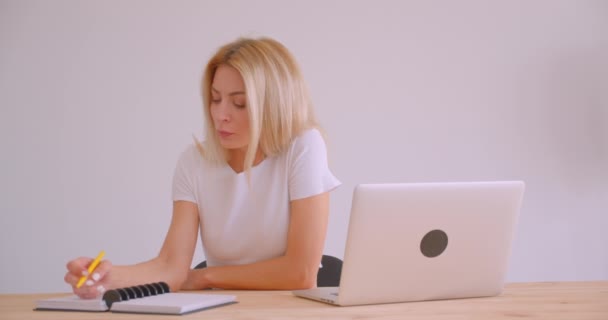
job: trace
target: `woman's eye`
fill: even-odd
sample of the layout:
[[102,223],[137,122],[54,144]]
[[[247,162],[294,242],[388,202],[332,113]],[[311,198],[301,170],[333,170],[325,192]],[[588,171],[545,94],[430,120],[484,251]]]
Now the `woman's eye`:
[[222,99],[216,98],[212,98],[211,101],[213,103],[219,103],[221,100]]
[[234,103],[234,104],[237,108],[242,109],[246,107],[246,106],[247,105],[243,104]]

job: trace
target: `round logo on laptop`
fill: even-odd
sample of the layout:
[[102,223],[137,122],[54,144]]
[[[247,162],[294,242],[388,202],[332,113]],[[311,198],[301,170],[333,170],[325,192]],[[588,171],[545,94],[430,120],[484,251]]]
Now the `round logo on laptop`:
[[422,238],[420,245],[420,249],[423,255],[430,258],[436,257],[443,253],[447,247],[448,243],[448,237],[446,233],[441,230],[437,229],[429,232]]

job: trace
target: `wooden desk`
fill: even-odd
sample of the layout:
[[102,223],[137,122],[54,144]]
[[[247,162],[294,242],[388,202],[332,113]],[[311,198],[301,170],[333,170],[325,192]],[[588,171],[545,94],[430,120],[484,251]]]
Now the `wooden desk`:
[[[590,282],[524,283],[507,284],[503,294],[497,297],[455,300],[418,302],[348,307],[337,307],[296,297],[287,291],[216,291],[220,293],[236,294],[240,303],[208,310],[179,317],[185,319],[428,319],[517,319],[522,318],[564,320],[608,319],[608,281]],[[6,320],[19,319],[131,319],[129,320],[177,318],[176,316],[74,312],[44,311],[33,311],[34,300],[56,296],[58,294],[42,294],[28,295],[6,294],[0,296],[0,319]]]

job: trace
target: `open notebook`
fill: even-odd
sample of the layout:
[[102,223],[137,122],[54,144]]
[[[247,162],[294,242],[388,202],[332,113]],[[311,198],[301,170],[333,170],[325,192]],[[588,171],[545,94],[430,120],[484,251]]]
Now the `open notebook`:
[[56,310],[102,312],[107,311],[129,313],[174,314],[182,314],[194,312],[229,304],[236,303],[236,297],[232,295],[192,293],[171,293],[167,284],[162,282],[137,286],[108,290],[101,299],[81,299],[75,295],[64,297],[37,300],[35,310]]

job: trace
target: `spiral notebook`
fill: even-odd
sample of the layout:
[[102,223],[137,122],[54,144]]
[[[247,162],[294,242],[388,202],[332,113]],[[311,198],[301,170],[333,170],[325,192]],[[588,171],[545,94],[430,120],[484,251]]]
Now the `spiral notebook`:
[[108,290],[101,299],[82,299],[74,295],[71,296],[37,300],[35,310],[85,311],[94,312],[104,312],[109,311],[113,312],[132,313],[167,314],[176,315],[189,313],[226,305],[236,303],[236,297],[232,295],[170,292],[168,284],[159,282],[137,286]]

